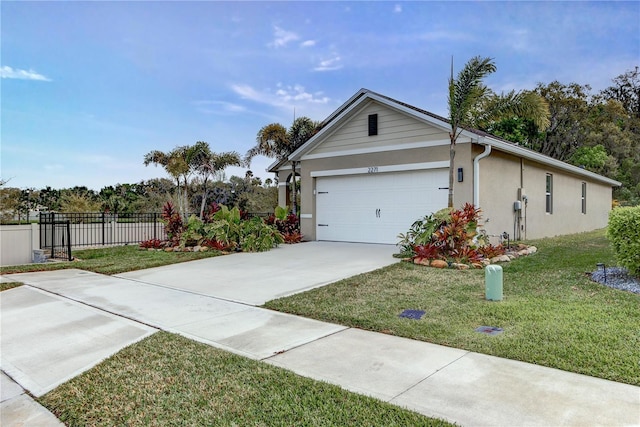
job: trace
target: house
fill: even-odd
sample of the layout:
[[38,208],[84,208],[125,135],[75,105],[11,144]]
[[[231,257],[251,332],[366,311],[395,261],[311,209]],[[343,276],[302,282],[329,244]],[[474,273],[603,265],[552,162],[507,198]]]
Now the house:
[[[280,206],[289,205],[288,183],[292,180],[292,161],[299,176],[301,204],[300,208],[301,230],[306,240],[319,240],[395,244],[399,233],[406,232],[414,221],[447,206],[449,167],[450,124],[447,119],[366,89],[361,89],[325,120],[322,129],[284,161],[274,163],[268,170],[276,173],[280,182],[279,201]],[[512,240],[538,238],[580,232],[606,227],[612,200],[612,187],[622,185],[616,181],[519,146],[481,131],[468,129],[462,131],[456,145],[454,191],[454,207],[459,208],[468,202],[482,208],[483,226],[489,235],[498,236],[506,232]]]

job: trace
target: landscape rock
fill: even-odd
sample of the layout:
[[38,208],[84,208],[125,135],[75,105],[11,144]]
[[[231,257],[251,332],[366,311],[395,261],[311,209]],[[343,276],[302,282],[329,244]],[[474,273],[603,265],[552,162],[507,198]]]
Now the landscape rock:
[[209,247],[205,246],[201,246],[200,248],[200,252],[205,252],[209,251]]
[[430,266],[437,268],[446,268],[448,267],[448,263],[446,261],[440,260],[434,260],[430,262]]
[[194,251],[192,252],[200,252],[201,250],[201,246],[197,245],[198,246],[194,246],[192,250]]
[[172,247],[167,247],[163,250],[166,252],[173,252],[174,248]]
[[529,254],[532,254],[537,252],[537,247],[534,246],[530,246],[528,249]]

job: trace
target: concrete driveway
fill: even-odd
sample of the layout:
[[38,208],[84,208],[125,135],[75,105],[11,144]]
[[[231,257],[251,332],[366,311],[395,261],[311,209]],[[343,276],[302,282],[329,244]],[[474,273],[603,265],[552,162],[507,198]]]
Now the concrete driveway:
[[331,242],[308,242],[295,245],[283,245],[268,252],[260,253],[242,253],[205,259],[126,273],[115,276],[153,284],[252,305],[261,305],[270,300],[301,292],[359,274],[368,272],[398,262],[392,255],[399,250],[393,245],[385,245]]

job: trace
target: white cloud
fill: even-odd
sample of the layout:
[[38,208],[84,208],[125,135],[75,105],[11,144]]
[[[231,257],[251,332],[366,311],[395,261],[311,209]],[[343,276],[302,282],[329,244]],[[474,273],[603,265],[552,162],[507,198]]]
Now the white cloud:
[[316,45],[316,41],[314,40],[306,40],[299,45],[302,47],[311,47]]
[[293,32],[287,31],[275,25],[274,30],[274,40],[268,46],[277,48],[286,46],[290,42],[298,40],[300,38],[297,34]]
[[49,78],[32,70],[13,69],[12,67],[8,66],[2,66],[0,69],[0,77],[3,78],[22,79],[27,80],[52,81]]
[[322,92],[309,92],[301,85],[285,85],[278,83],[275,88],[270,88],[262,90],[257,90],[249,85],[245,84],[236,84],[231,86],[231,89],[242,98],[248,100],[276,108],[284,112],[289,113],[295,110],[300,115],[304,115],[317,119],[325,118],[334,108],[334,102]]
[[402,6],[399,4],[395,4],[393,12],[396,13],[401,13],[402,11]]
[[314,68],[314,71],[330,71],[337,70],[342,68],[341,60],[340,56],[335,56],[329,59],[323,60]]

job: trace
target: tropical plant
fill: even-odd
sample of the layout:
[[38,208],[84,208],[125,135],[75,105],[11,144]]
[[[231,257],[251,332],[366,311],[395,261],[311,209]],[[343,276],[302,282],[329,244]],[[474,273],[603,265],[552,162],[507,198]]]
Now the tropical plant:
[[202,241],[204,237],[204,224],[202,220],[194,215],[191,215],[188,220],[186,226],[183,230],[180,237],[180,247],[199,245]]
[[156,165],[161,165],[166,171],[170,175],[175,179],[177,187],[178,210],[185,221],[187,218],[186,214],[188,207],[188,183],[190,175],[194,172],[196,167],[205,156],[209,149],[207,142],[200,141],[192,146],[179,146],[168,152],[163,152],[155,149],[144,156],[144,165],[147,166],[152,163]]
[[491,133],[496,130],[504,136],[516,135],[519,142],[528,142],[531,137],[541,131],[546,130],[549,126],[549,106],[546,100],[540,94],[533,91],[511,91],[507,93],[497,94],[483,84],[484,78],[497,70],[492,58],[476,56],[468,61],[454,80],[452,62],[448,101],[449,117],[451,127],[450,134],[450,157],[448,207],[453,208],[454,196],[455,147],[459,136],[466,127],[476,128]]
[[163,207],[162,215],[161,216],[165,226],[165,231],[167,235],[170,246],[175,246],[179,245],[182,232],[184,228],[182,217],[171,202],[167,202]]
[[457,140],[469,118],[472,109],[476,107],[479,101],[488,94],[488,89],[482,82],[485,77],[497,70],[492,58],[483,58],[476,56],[468,61],[464,67],[459,73],[455,80],[453,76],[453,59],[451,66],[451,74],[448,87],[448,101],[449,117],[451,128],[449,135],[450,139],[449,193],[448,194],[448,207],[453,207],[455,158],[455,147]]
[[267,251],[275,247],[284,242],[282,235],[273,227],[265,223],[259,218],[253,218],[242,223],[240,244],[243,251],[248,252],[260,252]]
[[[268,157],[274,157],[282,161],[287,160],[290,155],[319,131],[321,125],[313,121],[307,117],[298,117],[292,124],[288,131],[283,125],[276,123],[272,123],[261,128],[257,135],[256,140],[257,144],[246,153],[245,158],[245,163],[249,165],[254,156],[261,155]],[[292,210],[295,215],[298,211],[297,196],[296,161],[291,161],[292,172],[291,187]]]
[[146,249],[148,248],[153,249],[160,249],[164,247],[164,242],[158,239],[147,239],[149,240],[142,241],[139,246]]
[[407,233],[399,235],[400,240],[401,256],[415,259],[438,259],[460,263],[476,263],[484,258],[504,254],[503,246],[491,246],[486,243],[482,234],[478,229],[478,222],[480,218],[481,210],[468,202],[460,210],[444,209],[439,211],[415,222]]
[[199,174],[202,180],[202,197],[200,209],[200,219],[205,219],[203,217],[209,193],[209,189],[207,185],[210,178],[222,171],[229,166],[241,166],[242,162],[239,154],[233,151],[231,152],[216,153],[211,151],[208,144],[205,142],[200,141],[196,144],[204,144],[198,151],[198,155],[194,160],[194,167],[197,174]]

